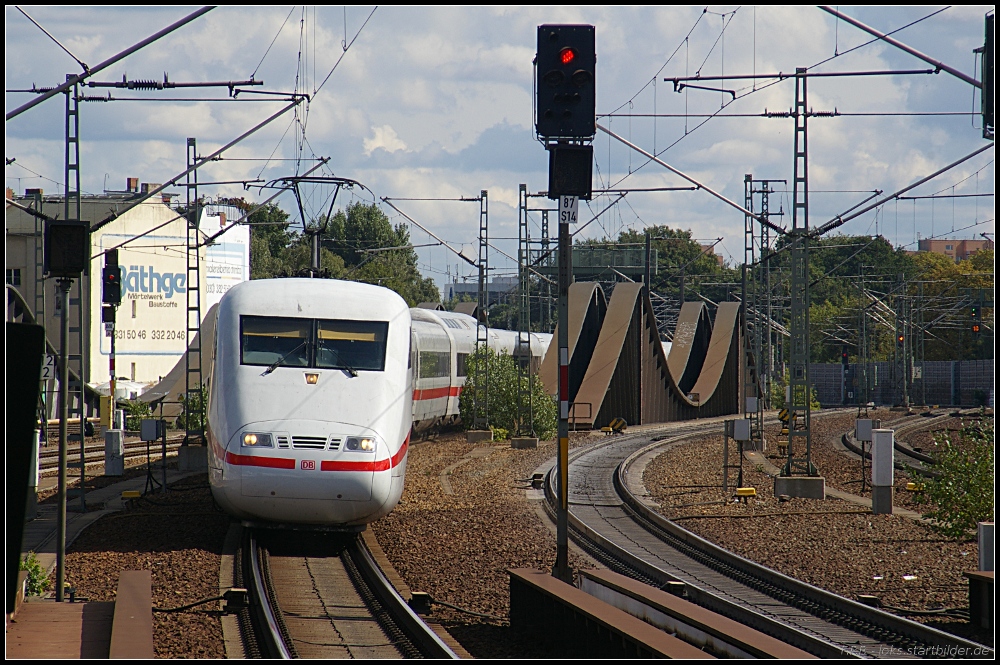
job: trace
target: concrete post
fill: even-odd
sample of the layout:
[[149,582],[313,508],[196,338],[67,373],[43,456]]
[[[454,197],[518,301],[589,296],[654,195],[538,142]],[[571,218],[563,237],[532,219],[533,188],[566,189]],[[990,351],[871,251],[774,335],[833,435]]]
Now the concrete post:
[[872,434],[872,510],[874,514],[893,514],[894,458],[894,431],[890,429],[873,429]]
[[109,429],[105,434],[105,459],[104,476],[120,476],[124,475],[124,430],[116,429]]

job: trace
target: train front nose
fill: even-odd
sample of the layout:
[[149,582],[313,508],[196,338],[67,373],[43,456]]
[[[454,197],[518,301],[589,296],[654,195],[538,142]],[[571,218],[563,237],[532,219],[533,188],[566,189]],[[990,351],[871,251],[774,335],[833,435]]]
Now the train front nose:
[[303,522],[333,524],[347,524],[363,519],[376,504],[381,505],[385,499],[374,488],[379,464],[378,455],[386,456],[386,448],[374,434],[329,433],[330,424],[326,423],[322,433],[319,427],[303,432],[268,431],[257,425],[240,432],[230,443],[227,459],[233,472],[230,491],[239,494],[238,503],[254,518],[282,522]]

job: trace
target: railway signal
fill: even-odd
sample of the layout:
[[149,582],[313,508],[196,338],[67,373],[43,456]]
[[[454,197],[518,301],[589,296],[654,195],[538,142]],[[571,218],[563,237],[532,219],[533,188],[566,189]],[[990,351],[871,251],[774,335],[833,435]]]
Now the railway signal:
[[980,334],[982,327],[982,307],[977,303],[972,305],[970,309],[972,321],[971,326],[971,330],[974,335]]
[[575,221],[579,198],[590,200],[592,190],[593,138],[596,133],[595,28],[591,25],[539,25],[537,29],[536,76],[536,132],[550,154],[548,198],[561,201],[558,240],[558,340],[554,340],[558,350],[559,376],[558,465],[557,553],[552,575],[571,583],[574,574],[568,564],[568,462],[569,392],[568,291],[572,276],[570,223]]
[[596,132],[596,99],[595,68],[596,64],[595,29],[593,25],[539,25],[537,31],[536,78],[536,130],[540,136],[551,139],[592,139]]
[[849,365],[849,358],[848,349],[844,346],[841,353],[841,364],[845,367]]
[[121,304],[121,292],[122,270],[118,264],[117,255],[117,250],[108,250],[105,255],[105,264],[102,275],[103,279],[102,302],[116,307]]

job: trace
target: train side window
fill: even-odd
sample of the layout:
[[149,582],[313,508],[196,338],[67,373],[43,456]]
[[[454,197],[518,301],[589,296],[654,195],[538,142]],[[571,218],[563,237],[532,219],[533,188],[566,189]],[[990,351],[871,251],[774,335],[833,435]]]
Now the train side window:
[[384,371],[388,322],[340,320],[318,320],[317,328],[316,367],[353,370]]
[[241,336],[241,364],[268,366],[279,361],[282,366],[307,367],[310,363],[310,341],[312,334],[312,319],[280,317],[240,316]]
[[419,351],[419,378],[450,377],[450,353],[446,351],[445,352],[429,351]]
[[456,377],[463,377],[467,376],[467,360],[468,354],[464,353],[456,353]]

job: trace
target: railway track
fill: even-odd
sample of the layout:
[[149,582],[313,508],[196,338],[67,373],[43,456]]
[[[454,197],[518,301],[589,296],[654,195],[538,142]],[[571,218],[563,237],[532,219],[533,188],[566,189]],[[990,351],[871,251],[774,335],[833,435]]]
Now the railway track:
[[[50,445],[39,450],[39,472],[43,475],[58,472],[58,445]],[[84,449],[84,461],[87,466],[104,464],[105,459],[105,448],[103,443],[87,443]],[[140,441],[125,442],[124,449],[124,455],[126,462],[126,466],[132,466],[127,462],[140,458],[145,459],[147,454],[147,443]],[[68,463],[79,463],[80,457],[79,442],[69,442],[67,458]],[[177,451],[183,440],[184,434],[179,434],[168,438],[167,445],[167,452],[168,456]],[[162,453],[162,444],[158,442],[150,442],[148,446],[148,451],[151,459],[159,459]]]
[[[728,552],[663,518],[642,500],[641,474],[629,475],[629,468],[639,460],[656,455],[662,448],[701,435],[714,423],[721,429],[723,419],[706,419],[694,424],[669,425],[661,429],[623,437],[573,452],[570,459],[569,520],[572,538],[586,551],[611,569],[661,588],[682,582],[686,599],[820,657],[898,657],[910,654],[933,654],[993,656],[991,649],[805,584]],[[554,516],[556,472],[551,469],[546,482],[546,509]]]
[[457,658],[455,654],[403,601],[378,567],[359,534],[301,531],[271,531],[247,528],[237,557],[235,585],[248,589],[252,606],[239,615],[246,657],[277,658]]
[[[883,423],[883,427],[891,427],[894,431],[894,450],[907,459],[901,461],[898,455],[893,467],[899,470],[906,471],[918,476],[931,477],[939,477],[939,472],[934,469],[935,459],[931,456],[926,454],[907,443],[907,436],[924,429],[931,425],[936,418],[951,416],[974,416],[978,414],[958,411],[946,412],[929,411],[923,414],[915,415],[908,415],[895,420]],[[862,455],[862,449],[859,442],[855,439],[851,433],[845,433],[841,439],[846,449],[858,456]],[[863,454],[868,459],[872,458],[869,450],[865,450]]]

